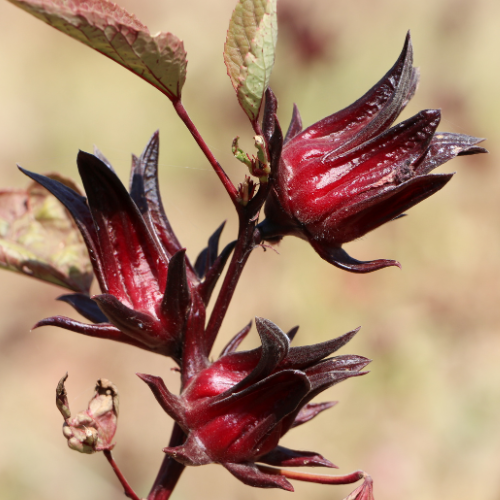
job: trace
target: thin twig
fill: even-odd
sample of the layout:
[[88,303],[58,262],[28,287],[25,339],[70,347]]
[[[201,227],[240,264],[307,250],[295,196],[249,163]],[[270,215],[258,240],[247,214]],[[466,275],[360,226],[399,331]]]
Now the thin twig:
[[311,473],[300,472],[259,465],[256,466],[263,472],[270,474],[283,476],[287,478],[307,482],[312,482],[322,484],[338,485],[343,484],[351,484],[363,479],[367,474],[360,470],[352,472],[352,473],[340,476],[329,476]]
[[239,206],[237,199],[237,190],[211,151],[189,116],[180,99],[176,99],[171,101],[178,115],[190,132],[200,148],[203,152],[208,160],[224,186],[235,206]]
[[134,491],[125,478],[122,473],[115,461],[110,450],[104,450],[104,455],[113,469],[118,479],[123,486],[125,495],[129,498],[133,500],[141,500]]

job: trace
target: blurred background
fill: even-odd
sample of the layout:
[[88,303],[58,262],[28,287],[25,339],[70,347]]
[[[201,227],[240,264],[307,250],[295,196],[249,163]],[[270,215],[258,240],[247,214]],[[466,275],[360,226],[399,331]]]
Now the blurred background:
[[[490,155],[458,158],[439,169],[459,172],[442,192],[409,211],[409,217],[390,223],[345,248],[358,259],[399,259],[404,269],[390,268],[363,277],[343,272],[323,262],[305,242],[288,237],[275,252],[256,250],[240,283],[214,353],[254,315],[267,317],[286,330],[300,323],[296,344],[320,342],[362,325],[359,335],[340,352],[361,354],[374,360],[368,376],[347,381],[323,394],[321,400],[340,400],[338,406],[285,436],[284,446],[320,452],[340,467],[339,474],[360,468],[373,475],[378,500],[500,499],[500,186],[499,153],[500,3],[494,0],[308,0],[279,0],[280,33],[272,86],[280,102],[279,117],[285,130],[295,101],[306,126],[353,102],[384,75],[398,57],[408,28],[412,31],[416,64],[421,70],[421,85],[401,119],[427,108],[442,108],[441,130],[486,137]],[[122,179],[127,180],[131,153],[140,154],[151,134],[159,128],[162,193],[168,216],[191,258],[195,258],[214,229],[227,218],[223,244],[235,238],[236,223],[232,208],[209,165],[175,115],[167,99],[128,71],[4,1],[0,3],[0,105],[2,120],[0,139],[0,186],[23,187],[28,181],[15,168],[16,163],[36,172],[58,171],[75,178],[77,149],[91,151],[95,143],[112,162]],[[161,375],[174,391],[177,384],[172,362],[152,354],[48,327],[30,333],[30,326],[43,317],[60,314],[78,317],[67,305],[53,300],[65,290],[4,271],[0,272],[0,498],[8,500],[46,500],[123,499],[122,490],[102,455],[86,456],[69,450],[61,433],[62,419],[54,404],[54,390],[60,377],[69,370],[67,388],[73,413],[86,408],[98,377],[110,378],[120,389],[121,407],[114,455],[139,495],[147,495],[163,456],[161,448],[167,444],[171,423],[135,372]],[[230,154],[231,140],[238,134],[244,147],[250,150],[252,134],[226,74],[222,53],[227,27],[235,1],[120,0],[120,5],[135,13],[154,32],[171,31],[184,40],[189,60],[183,103],[233,181],[240,182],[247,171]],[[287,492],[246,488],[221,467],[214,465],[186,470],[172,498],[176,500],[200,499],[278,500],[292,497]],[[295,498],[312,500],[343,499],[353,487],[334,487],[294,482]],[[258,336],[253,329],[243,348],[256,346]]]

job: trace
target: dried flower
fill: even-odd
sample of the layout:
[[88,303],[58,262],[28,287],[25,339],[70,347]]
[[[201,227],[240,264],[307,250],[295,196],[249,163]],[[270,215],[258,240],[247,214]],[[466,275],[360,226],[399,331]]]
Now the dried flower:
[[68,377],[67,372],[59,382],[56,391],[56,404],[65,420],[63,427],[63,433],[67,440],[70,448],[80,452],[89,454],[99,451],[111,450],[114,446],[112,440],[116,432],[119,402],[118,392],[115,385],[107,379],[98,380],[95,389],[95,393],[89,404],[88,409],[79,413],[75,417],[71,417],[66,390],[64,384]]
[[483,140],[461,134],[435,133],[441,117],[439,110],[425,110],[395,126],[389,128],[415,93],[418,81],[418,71],[412,65],[412,45],[408,34],[402,53],[391,70],[370,90],[352,105],[320,121],[303,131],[298,109],[294,108],[292,120],[284,141],[280,159],[273,172],[274,183],[265,207],[266,218],[259,226],[263,239],[275,242],[285,235],[294,235],[308,241],[322,258],[338,267],[355,272],[370,272],[384,267],[398,265],[394,260],[356,261],[341,248],[343,244],[360,237],[381,225],[400,216],[406,210],[440,190],[451,178],[453,174],[428,174],[435,168],[456,156],[486,152],[476,145]]
[[269,320],[257,318],[256,325],[262,344],[261,348],[243,352],[233,352],[250,329],[250,325],[240,332],[224,351],[216,362],[200,370],[187,381],[180,396],[170,393],[160,377],[138,374],[151,388],[155,396],[166,412],[180,425],[187,437],[183,445],[163,449],[167,454],[185,465],[221,464],[245,484],[258,487],[275,487],[292,490],[292,486],[283,476],[267,473],[259,469],[256,462],[278,466],[335,466],[317,453],[291,450],[279,446],[279,440],[289,429],[308,421],[335,403],[310,404],[311,400],[322,391],[345,379],[367,373],[360,371],[371,361],[360,356],[348,355],[326,358],[351,339],[358,330],[353,331],[333,340],[309,346],[290,348],[290,338],[297,332],[296,328],[287,335]]

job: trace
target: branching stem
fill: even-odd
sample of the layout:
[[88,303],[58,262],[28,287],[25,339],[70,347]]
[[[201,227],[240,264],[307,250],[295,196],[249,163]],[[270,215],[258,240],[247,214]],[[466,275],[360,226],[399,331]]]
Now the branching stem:
[[239,217],[239,229],[237,242],[226,274],[207,326],[205,335],[206,343],[205,342],[207,356],[210,351],[221,326],[226,313],[245,265],[251,252],[260,242],[259,234],[255,228],[258,222],[258,218],[260,210],[265,201],[270,188],[270,182],[260,183],[258,192],[249,202],[246,206],[238,204],[237,209]]

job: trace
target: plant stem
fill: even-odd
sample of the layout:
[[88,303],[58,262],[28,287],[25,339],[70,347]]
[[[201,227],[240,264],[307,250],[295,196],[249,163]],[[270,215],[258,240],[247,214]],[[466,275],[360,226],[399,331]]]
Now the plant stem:
[[240,210],[240,225],[237,242],[226,274],[206,328],[205,335],[205,347],[207,355],[209,354],[222,323],[245,265],[249,256],[255,245],[254,241],[255,221],[250,221],[246,215],[246,211],[242,213]]
[[291,479],[322,484],[338,485],[345,484],[351,484],[363,479],[366,475],[363,471],[359,470],[342,476],[329,476],[317,474],[300,472],[275,468],[261,465],[256,465],[261,471],[269,474],[280,475],[285,477]]
[[178,98],[171,101],[178,115],[190,132],[200,148],[203,152],[221,181],[229,195],[234,205],[238,204],[237,197],[237,190],[213,154],[190,118],[180,99]]
[[206,354],[209,354],[221,326],[231,300],[245,265],[251,252],[260,242],[260,233],[255,230],[258,220],[258,214],[267,197],[270,187],[270,182],[260,184],[257,194],[251,199],[246,207],[239,204],[236,206],[239,218],[239,229],[237,241],[229,266],[206,328],[205,335],[205,344]]
[[125,495],[129,498],[133,500],[140,500],[140,499],[131,487],[123,475],[121,471],[115,461],[110,450],[104,450],[103,452],[105,456],[123,487]]
[[[169,456],[165,456],[152,488],[146,500],[168,500],[172,493],[185,467],[185,466],[175,460]],[[169,443],[169,447],[174,447],[183,444],[185,436],[182,430],[176,422],[174,425]]]

